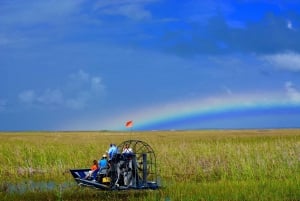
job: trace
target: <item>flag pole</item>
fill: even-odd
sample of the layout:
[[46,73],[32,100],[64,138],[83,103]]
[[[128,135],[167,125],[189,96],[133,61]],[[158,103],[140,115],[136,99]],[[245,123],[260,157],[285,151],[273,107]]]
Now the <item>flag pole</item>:
[[132,134],[133,124],[133,120],[130,120],[126,122],[125,125],[126,128],[129,128],[130,133]]

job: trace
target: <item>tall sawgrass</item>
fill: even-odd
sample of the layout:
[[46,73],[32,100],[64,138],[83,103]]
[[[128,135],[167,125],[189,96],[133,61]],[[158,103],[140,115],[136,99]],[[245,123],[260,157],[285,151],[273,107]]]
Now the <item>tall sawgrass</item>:
[[[74,182],[68,169],[90,167],[92,159],[99,159],[112,142],[117,144],[129,139],[137,139],[145,141],[151,145],[156,154],[158,171],[164,188],[157,191],[129,192],[122,196],[128,200],[300,200],[300,130],[254,130],[232,131],[222,131],[134,132],[127,133],[111,132],[44,132],[0,133],[0,162],[1,166],[0,175],[0,195],[4,195],[7,200],[14,199],[16,195],[7,194],[7,184],[16,183],[23,181],[51,181],[59,183],[68,182]],[[118,193],[106,194],[96,191],[71,189],[54,190],[36,193],[34,189],[22,196],[28,195],[32,199],[36,196],[44,195],[50,200],[79,200],[85,196],[91,196],[89,200],[104,200],[109,197],[113,200],[119,200],[123,197]]]

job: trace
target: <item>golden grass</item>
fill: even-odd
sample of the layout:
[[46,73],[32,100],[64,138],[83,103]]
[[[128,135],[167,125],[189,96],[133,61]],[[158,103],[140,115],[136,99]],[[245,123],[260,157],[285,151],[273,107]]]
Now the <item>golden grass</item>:
[[[262,185],[271,183],[270,188],[287,188],[287,184],[300,188],[300,130],[294,129],[279,129],[277,130],[214,130],[192,131],[113,132],[0,132],[0,162],[1,166],[0,175],[1,182],[17,182],[23,180],[39,180],[63,182],[68,181],[73,183],[73,179],[69,173],[68,169],[90,167],[92,159],[99,159],[112,142],[118,144],[125,140],[134,139],[145,141],[154,149],[157,157],[158,170],[164,185],[169,186],[165,191],[169,197],[177,199],[185,195],[178,194],[186,185],[190,186],[195,196],[204,196],[205,192],[196,189],[199,184],[204,188],[209,185],[213,193],[218,193],[224,184],[233,187],[223,194],[237,191],[239,184],[248,185],[248,188],[255,188],[256,182]],[[292,191],[290,194],[292,198],[300,194]],[[245,196],[248,189],[240,196]],[[287,198],[283,191],[282,197]],[[269,194],[272,198],[272,189]],[[190,195],[192,201],[194,196]]]

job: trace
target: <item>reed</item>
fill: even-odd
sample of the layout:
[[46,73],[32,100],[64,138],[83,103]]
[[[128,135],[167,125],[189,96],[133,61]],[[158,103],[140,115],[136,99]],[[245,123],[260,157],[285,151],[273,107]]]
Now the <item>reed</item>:
[[[206,131],[168,131],[146,132],[18,132],[0,132],[0,162],[1,166],[0,173],[0,197],[4,197],[4,200],[14,200],[21,196],[23,200],[37,200],[42,197],[48,200],[99,200],[300,200],[300,130],[286,129],[288,130],[232,130],[222,131],[218,130]],[[129,139],[136,139],[145,141],[152,146],[156,153],[158,169],[164,188],[157,191],[129,192],[124,193],[91,191],[91,189],[79,189],[75,187],[61,188],[61,185],[47,191],[31,189],[22,194],[9,192],[9,185],[29,181],[39,181],[60,183],[75,183],[68,169],[90,167],[92,159],[99,159],[104,152],[108,149],[108,145],[113,142],[117,144]]]

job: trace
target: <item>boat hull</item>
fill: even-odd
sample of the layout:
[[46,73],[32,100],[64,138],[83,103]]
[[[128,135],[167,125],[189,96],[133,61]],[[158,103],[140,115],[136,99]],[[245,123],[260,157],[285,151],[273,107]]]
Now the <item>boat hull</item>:
[[140,189],[150,189],[154,190],[159,188],[159,187],[156,182],[148,182],[144,185],[130,186],[124,186],[112,185],[109,183],[100,183],[99,181],[92,179],[86,179],[87,176],[90,169],[86,168],[82,168],[84,169],[70,169],[70,171],[73,177],[79,186],[95,188],[101,190],[121,190]]

